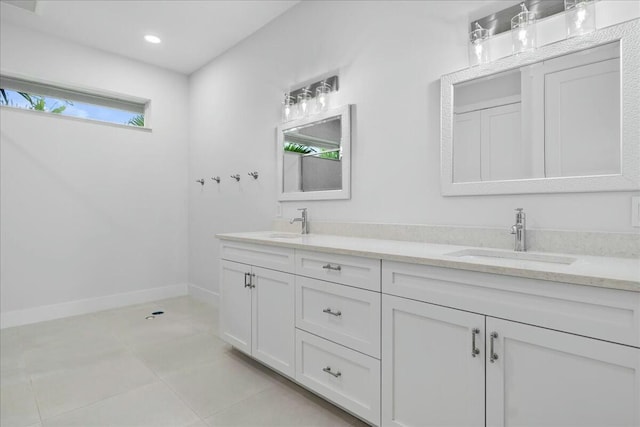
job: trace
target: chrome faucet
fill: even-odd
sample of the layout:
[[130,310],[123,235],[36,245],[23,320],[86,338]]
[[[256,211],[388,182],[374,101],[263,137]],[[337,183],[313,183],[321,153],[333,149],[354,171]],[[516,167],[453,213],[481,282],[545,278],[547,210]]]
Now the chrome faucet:
[[526,215],[523,211],[523,208],[516,208],[516,223],[511,228],[511,234],[515,234],[515,241],[514,250],[519,252],[522,251],[526,251]]
[[299,211],[301,211],[301,217],[295,218],[290,219],[290,224],[292,224],[295,222],[301,222],[302,228],[301,234],[308,234],[308,221],[307,208],[300,208]]

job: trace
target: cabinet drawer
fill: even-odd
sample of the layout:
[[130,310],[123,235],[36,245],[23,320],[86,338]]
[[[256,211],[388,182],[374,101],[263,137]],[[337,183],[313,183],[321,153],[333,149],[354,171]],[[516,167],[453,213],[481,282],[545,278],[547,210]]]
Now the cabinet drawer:
[[307,387],[364,419],[376,425],[380,424],[380,361],[370,357],[297,329],[296,334],[296,380]]
[[640,347],[640,293],[556,282],[421,265],[384,261],[382,267],[382,288],[384,293],[456,308],[501,318],[633,346]]
[[290,273],[294,273],[294,250],[289,248],[283,248],[274,246],[244,243],[231,241],[222,241],[221,246],[221,258],[227,260],[238,262]]
[[308,278],[298,277],[296,281],[296,327],[307,331],[377,358],[380,358],[380,319],[381,293],[374,292]]
[[379,292],[380,290],[380,260],[343,255],[315,252],[297,250],[295,256],[295,266],[296,274],[333,282],[339,283]]

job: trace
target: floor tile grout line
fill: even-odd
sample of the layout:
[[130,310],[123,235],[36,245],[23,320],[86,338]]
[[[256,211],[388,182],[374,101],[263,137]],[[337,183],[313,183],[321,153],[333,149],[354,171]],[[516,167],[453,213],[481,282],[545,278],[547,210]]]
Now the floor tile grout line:
[[[198,417],[203,418],[203,420],[230,408],[231,407],[245,400],[255,396],[274,387],[278,385],[278,381],[274,379],[270,385],[264,389],[251,394],[231,403],[225,407],[217,410],[212,413],[205,416],[202,416],[191,407],[180,395],[178,391],[173,388],[170,384],[160,377],[160,380],[167,385],[172,392],[177,395],[180,400],[184,402]],[[199,367],[216,364],[220,361],[214,361],[197,366]],[[226,349],[223,356],[231,360],[236,360],[229,356]],[[187,370],[180,370],[169,375],[169,376],[174,375],[180,372],[184,372]]]
[[215,411],[211,414],[206,416],[205,418],[209,418],[227,411],[240,404],[250,399],[252,399],[264,393],[273,391],[272,389],[276,388],[280,385],[276,383],[262,390],[245,397],[234,402],[225,407]]
[[181,402],[200,420],[206,424],[204,425],[208,425],[209,424],[205,422],[203,417],[175,390],[164,379],[160,378],[160,380],[169,390],[177,399]]
[[159,383],[159,381],[156,381],[141,385],[119,393],[113,394],[101,399],[78,407],[73,409],[67,410],[53,416],[41,419],[41,424],[46,420],[50,420],[79,410],[88,408],[89,407],[94,406],[105,401],[121,395],[126,394],[139,389],[142,388]]
[[29,376],[29,387],[36,405],[36,408],[38,412],[39,423],[43,426],[43,419],[38,398],[35,392],[35,389],[32,382],[33,381],[30,375]]

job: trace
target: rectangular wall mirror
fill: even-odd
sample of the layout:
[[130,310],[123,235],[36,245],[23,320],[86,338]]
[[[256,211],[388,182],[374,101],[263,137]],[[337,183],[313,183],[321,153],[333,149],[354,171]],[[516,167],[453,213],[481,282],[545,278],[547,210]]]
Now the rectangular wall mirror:
[[590,35],[558,42],[527,54],[505,58],[485,66],[461,71],[442,77],[442,191],[444,195],[468,195],[632,190],[640,188],[640,148],[639,83],[640,79],[639,38],[639,24],[637,20],[597,31]]
[[279,200],[311,200],[348,199],[350,195],[350,182],[351,108],[349,105],[282,124],[277,129],[278,137],[277,152],[278,160]]

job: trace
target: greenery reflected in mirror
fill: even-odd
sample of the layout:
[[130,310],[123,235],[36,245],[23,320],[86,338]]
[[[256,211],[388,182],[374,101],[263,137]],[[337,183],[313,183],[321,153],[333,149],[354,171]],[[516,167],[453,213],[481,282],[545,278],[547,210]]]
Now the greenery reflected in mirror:
[[300,200],[349,198],[350,106],[344,106],[337,109],[283,124],[278,129],[279,154],[278,152],[279,171],[281,175],[280,200]]
[[337,116],[284,131],[284,189],[288,192],[300,192],[334,190],[342,189],[341,168],[341,150],[340,146],[341,138],[341,118]]

